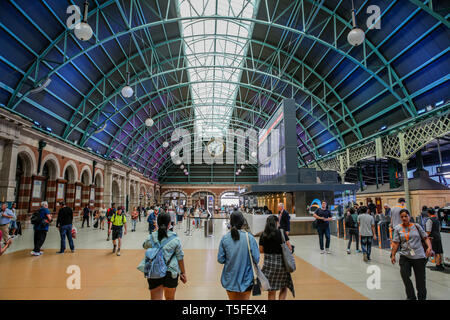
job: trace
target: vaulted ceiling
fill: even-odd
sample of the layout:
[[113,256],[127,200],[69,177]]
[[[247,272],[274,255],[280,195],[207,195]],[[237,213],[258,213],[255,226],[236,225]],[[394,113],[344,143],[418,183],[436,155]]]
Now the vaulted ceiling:
[[[278,0],[89,0],[88,21],[95,35],[88,41],[80,41],[67,25],[69,4],[83,8],[84,1],[39,0],[33,1],[1,0],[0,23],[0,106],[35,122],[36,129],[51,131],[52,135],[108,158],[119,158],[155,180],[172,166],[169,148],[162,147],[176,127],[212,133],[229,128],[262,128],[283,98],[295,98],[297,110],[297,133],[299,166],[335,150],[340,150],[379,131],[382,126],[389,126],[409,118],[415,118],[425,107],[449,102],[449,86],[450,8],[439,1],[372,1],[354,0],[357,24],[366,33],[363,45],[354,47],[347,42],[347,34],[352,29],[351,0],[304,1]],[[377,5],[381,8],[380,29],[369,29],[366,23],[372,14],[369,6]],[[132,97],[124,98],[120,92],[127,83],[127,70],[130,75],[129,85],[135,90]],[[33,90],[48,80],[52,80],[44,90]],[[154,126],[145,125],[146,118],[153,118]]]

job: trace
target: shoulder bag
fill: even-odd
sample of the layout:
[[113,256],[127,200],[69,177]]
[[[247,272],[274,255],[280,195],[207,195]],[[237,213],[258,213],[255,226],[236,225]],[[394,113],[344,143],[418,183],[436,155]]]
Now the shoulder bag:
[[[420,237],[421,237],[421,243],[423,247],[425,254],[426,255],[426,250],[427,252],[428,247],[425,240],[427,239],[425,238],[423,238],[417,223],[414,223],[415,226],[418,232]],[[434,256],[435,255],[434,251],[432,251],[431,256]],[[427,259],[430,257],[426,256],[426,257]]]
[[281,247],[282,249],[282,253],[283,259],[285,266],[287,272],[291,273],[295,271],[296,269],[295,259],[285,240],[284,230],[280,229],[282,241]]
[[270,283],[257,264],[255,264],[252,257],[250,244],[249,239],[248,232],[246,232],[248,250],[253,270],[254,278],[252,295],[256,296],[261,294],[261,290],[266,291],[270,289]]

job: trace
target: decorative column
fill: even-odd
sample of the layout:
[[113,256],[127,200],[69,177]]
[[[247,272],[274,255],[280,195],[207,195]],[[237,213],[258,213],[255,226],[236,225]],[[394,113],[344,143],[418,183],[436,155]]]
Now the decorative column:
[[15,201],[16,172],[18,149],[20,142],[17,140],[6,140],[3,147],[2,158],[2,164],[0,174],[0,197],[2,201],[12,202]]
[[404,187],[405,196],[406,204],[408,210],[412,215],[411,211],[410,196],[409,189],[409,185],[408,174],[407,165],[409,161],[406,150],[404,134],[405,133],[401,132],[398,135],[399,140],[400,154],[401,157],[400,162],[402,166],[403,175]]

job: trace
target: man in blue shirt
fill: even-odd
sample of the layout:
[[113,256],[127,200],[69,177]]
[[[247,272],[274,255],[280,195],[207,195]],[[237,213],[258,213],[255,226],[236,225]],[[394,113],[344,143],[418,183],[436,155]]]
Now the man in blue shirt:
[[2,238],[5,244],[9,239],[10,237],[9,234],[9,229],[10,221],[15,218],[15,216],[13,212],[7,207],[7,202],[3,202],[1,207],[0,216],[0,229],[2,232]]
[[150,213],[147,219],[147,221],[149,224],[149,233],[151,233],[155,230],[156,226],[156,221],[158,213],[158,208],[154,208],[156,209],[150,209]]
[[49,210],[47,201],[43,201],[39,210],[39,214],[41,219],[41,223],[34,225],[34,249],[31,253],[31,255],[36,256],[42,255],[44,253],[40,250],[45,241],[47,233],[49,229],[49,226],[52,221],[52,216]]

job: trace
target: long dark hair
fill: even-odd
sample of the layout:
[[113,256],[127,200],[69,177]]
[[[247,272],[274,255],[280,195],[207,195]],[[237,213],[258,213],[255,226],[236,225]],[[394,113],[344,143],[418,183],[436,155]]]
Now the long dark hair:
[[231,232],[231,236],[234,241],[238,241],[240,238],[239,231],[242,227],[244,223],[244,218],[241,212],[237,210],[236,210],[231,214],[230,218]]
[[157,216],[158,231],[158,240],[160,241],[165,237],[167,237],[167,233],[168,227],[170,223],[171,219],[169,214],[167,213],[162,213]]
[[265,228],[262,236],[266,238],[267,239],[273,239],[276,237],[278,230],[277,225],[278,219],[275,215],[271,215],[267,218]]

